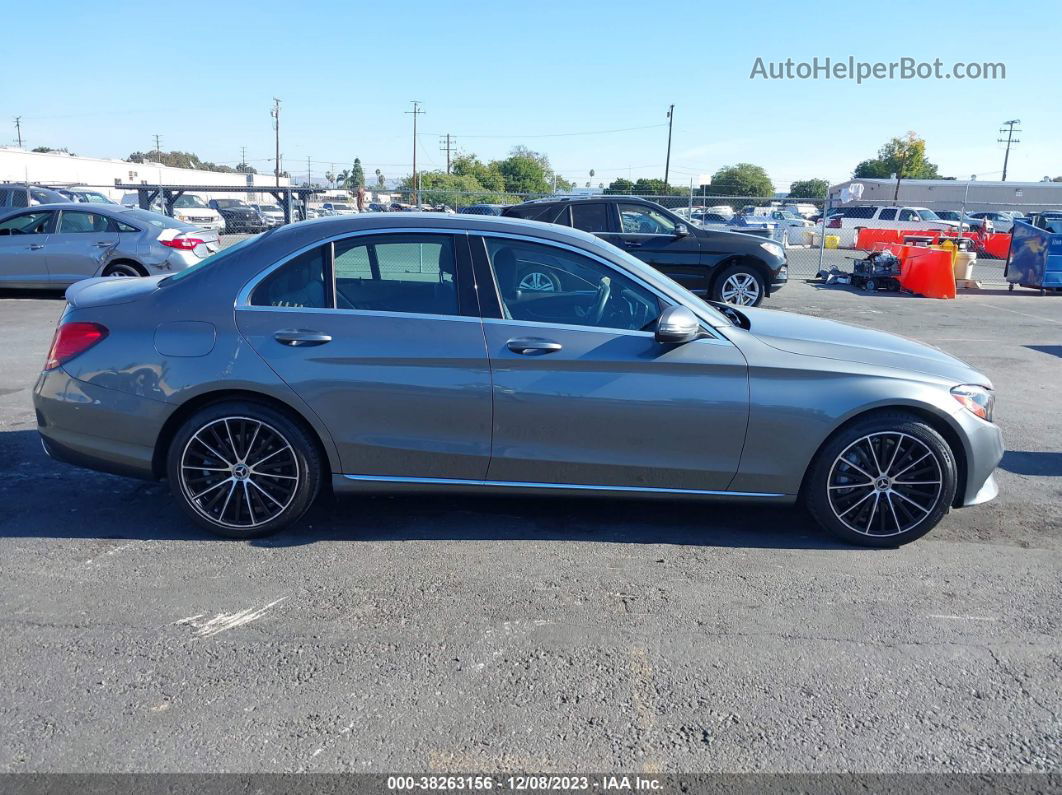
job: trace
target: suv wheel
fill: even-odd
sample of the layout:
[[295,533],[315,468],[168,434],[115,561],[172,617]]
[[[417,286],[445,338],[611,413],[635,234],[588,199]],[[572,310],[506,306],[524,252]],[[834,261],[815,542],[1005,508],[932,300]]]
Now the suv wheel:
[[316,446],[303,429],[284,415],[270,408],[246,401],[235,401],[208,406],[188,419],[177,432],[170,447],[167,463],[167,472],[174,495],[185,511],[195,522],[216,534],[234,538],[253,538],[270,534],[289,526],[304,514],[316,496],[321,478],[322,467]]
[[912,416],[900,412],[874,416],[856,423],[831,439],[814,460],[805,485],[803,497],[808,510],[820,525],[848,542],[871,547],[895,547],[917,539],[932,530],[949,510],[957,488],[956,462],[949,446],[932,427]]
[[712,291],[712,298],[716,301],[741,306],[756,306],[760,304],[766,293],[764,278],[754,267],[740,264],[728,267],[715,280]]

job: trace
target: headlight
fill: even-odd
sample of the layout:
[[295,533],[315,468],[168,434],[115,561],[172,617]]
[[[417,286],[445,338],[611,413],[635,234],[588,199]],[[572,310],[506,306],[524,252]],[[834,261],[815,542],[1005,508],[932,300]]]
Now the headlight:
[[177,219],[182,221],[186,221],[188,217],[182,214],[178,213],[176,216]]
[[784,251],[782,247],[775,243],[761,243],[760,247],[771,255],[780,258],[784,258]]
[[961,385],[954,387],[951,391],[952,396],[969,411],[982,419],[991,422],[994,408],[994,392],[984,387],[976,385]]

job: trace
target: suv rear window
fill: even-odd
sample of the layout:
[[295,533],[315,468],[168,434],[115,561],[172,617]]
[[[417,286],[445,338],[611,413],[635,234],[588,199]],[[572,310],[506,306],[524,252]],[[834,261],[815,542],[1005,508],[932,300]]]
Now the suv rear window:
[[607,205],[603,203],[588,203],[586,204],[573,204],[571,208],[573,220],[572,224],[575,228],[592,233],[608,232],[607,215]]
[[844,217],[853,218],[873,218],[876,208],[869,206],[865,207],[856,207],[842,208],[841,213]]

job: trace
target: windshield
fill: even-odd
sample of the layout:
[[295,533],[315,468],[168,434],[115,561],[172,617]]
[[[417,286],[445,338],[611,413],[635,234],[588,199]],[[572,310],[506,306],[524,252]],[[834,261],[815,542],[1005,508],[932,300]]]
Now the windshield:
[[201,198],[195,195],[185,194],[174,201],[173,206],[181,208],[206,208],[207,206],[202,200]]
[[336,203],[330,205],[331,209],[338,210],[344,210],[349,209],[349,205]]
[[188,229],[195,228],[186,224],[176,221],[172,218],[161,214],[136,208],[132,208],[125,211],[125,216],[130,218],[135,219],[161,229],[170,228]]
[[268,212],[281,212],[281,208],[277,205],[272,204],[268,205],[260,205],[259,208],[261,211]]
[[160,281],[160,286],[177,282],[186,278],[194,273],[198,273],[235,253],[258,240],[258,235],[243,240],[219,251],[188,268],[178,272]]
[[243,207],[247,206],[246,203],[241,200],[235,199],[219,199],[215,200],[218,207],[224,208]]
[[922,208],[924,209],[916,209],[915,212],[921,220],[931,221],[936,220],[941,220],[937,214],[931,210]]

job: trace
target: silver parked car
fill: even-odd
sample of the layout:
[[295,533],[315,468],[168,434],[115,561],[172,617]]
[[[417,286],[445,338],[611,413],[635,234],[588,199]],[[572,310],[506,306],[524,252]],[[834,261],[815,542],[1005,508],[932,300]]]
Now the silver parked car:
[[143,276],[173,273],[197,264],[216,252],[220,248],[217,235],[159,214],[118,205],[68,202],[36,206],[0,215],[0,287],[41,288],[65,287],[79,280],[99,276]]
[[[432,490],[679,497],[805,504],[821,525],[852,543],[895,546],[925,535],[950,509],[977,504],[996,496],[992,474],[1003,453],[1000,430],[992,423],[993,391],[987,377],[934,348],[878,332],[779,311],[708,305],[643,262],[592,235],[557,225],[473,215],[363,214],[285,226],[227,249],[195,267],[165,278],[84,281],[72,287],[34,398],[44,448],[55,458],[112,472],[169,480],[177,500],[191,518],[217,534],[243,538],[271,533],[295,522],[327,485],[336,493]],[[558,290],[521,290],[518,275],[531,266],[554,273]]]

